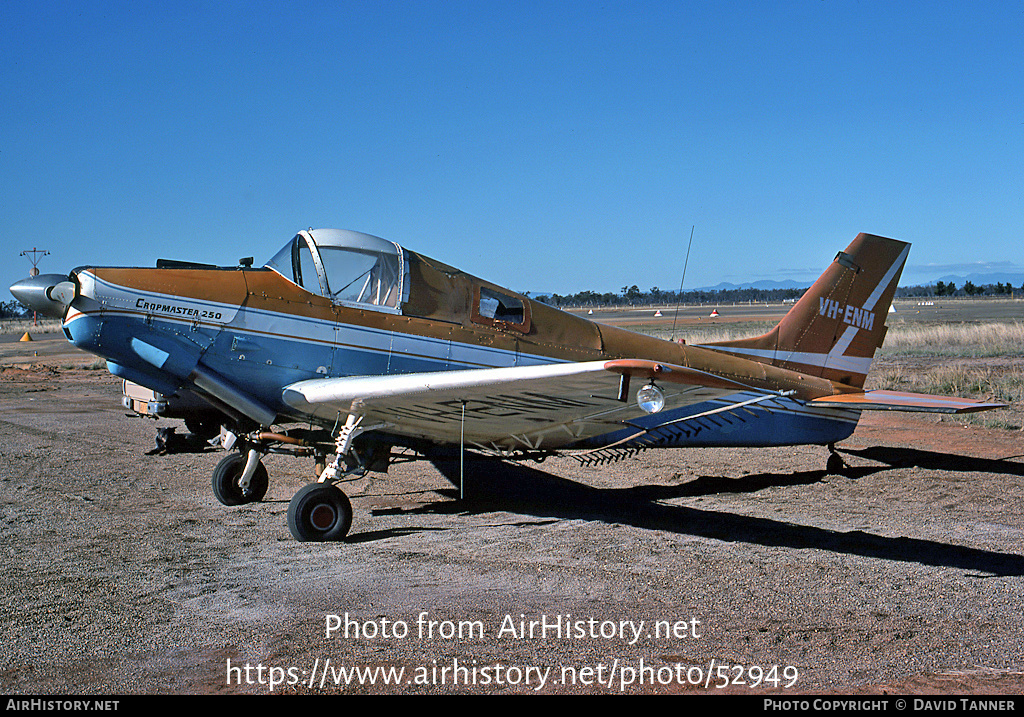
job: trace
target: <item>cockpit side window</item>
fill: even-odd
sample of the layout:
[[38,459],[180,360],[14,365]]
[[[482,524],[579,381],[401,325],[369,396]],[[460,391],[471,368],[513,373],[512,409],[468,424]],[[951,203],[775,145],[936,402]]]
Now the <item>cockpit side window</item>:
[[474,289],[475,299],[472,315],[472,320],[476,323],[528,333],[530,329],[530,314],[528,305],[519,297],[515,295],[483,286],[479,286]]
[[479,312],[481,316],[497,320],[515,323],[521,323],[524,317],[523,302],[516,297],[504,294],[482,286],[480,292]]

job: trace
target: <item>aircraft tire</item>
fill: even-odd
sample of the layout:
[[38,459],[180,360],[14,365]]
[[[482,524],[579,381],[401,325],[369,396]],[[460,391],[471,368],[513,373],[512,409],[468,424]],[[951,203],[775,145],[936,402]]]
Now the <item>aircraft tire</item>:
[[266,494],[269,486],[269,475],[263,463],[259,462],[255,472],[251,479],[248,493],[244,493],[238,483],[246,464],[246,456],[240,453],[232,453],[221,460],[215,468],[212,475],[212,486],[214,494],[221,503],[228,506],[235,506],[262,500]]
[[350,501],[343,491],[330,483],[312,483],[305,486],[296,493],[290,502],[288,512],[288,525],[293,537],[300,542],[338,541],[346,536],[352,522],[352,509]]

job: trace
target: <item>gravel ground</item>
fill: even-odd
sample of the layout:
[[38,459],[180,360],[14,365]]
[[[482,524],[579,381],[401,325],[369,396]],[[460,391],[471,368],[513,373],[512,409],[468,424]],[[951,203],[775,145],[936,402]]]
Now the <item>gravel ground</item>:
[[[1020,433],[972,428],[910,415],[870,415],[841,449],[851,468],[847,477],[824,476],[825,448],[651,451],[614,465],[583,467],[567,457],[529,465],[471,463],[464,497],[428,462],[407,463],[347,486],[356,513],[349,539],[341,544],[299,544],[285,526],[288,501],[312,476],[311,461],[275,456],[266,459],[272,483],[265,503],[226,509],[212,495],[209,478],[220,451],[153,453],[156,422],[124,416],[117,381],[102,371],[69,366],[12,366],[0,370],[0,548],[5,629],[0,646],[0,692],[58,694],[341,692],[599,693],[636,692],[1019,693],[1024,686],[1021,627],[1024,564]],[[348,668],[379,669],[371,676],[336,685]],[[383,685],[387,669],[402,670],[400,685]],[[328,635],[332,615],[342,627]],[[546,619],[547,633],[529,627]]]

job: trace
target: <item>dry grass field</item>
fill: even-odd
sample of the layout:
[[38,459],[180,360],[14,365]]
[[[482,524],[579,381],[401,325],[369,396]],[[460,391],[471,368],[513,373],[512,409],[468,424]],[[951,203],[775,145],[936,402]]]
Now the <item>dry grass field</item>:
[[54,319],[45,319],[34,322],[30,319],[4,319],[0,321],[0,335],[14,334],[21,335],[27,332],[31,334],[42,334],[57,333],[61,331],[61,321]]

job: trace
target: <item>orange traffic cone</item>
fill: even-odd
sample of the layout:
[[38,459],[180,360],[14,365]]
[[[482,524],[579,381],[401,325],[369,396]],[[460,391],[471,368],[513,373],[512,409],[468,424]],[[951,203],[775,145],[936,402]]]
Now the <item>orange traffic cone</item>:
[[29,333],[25,331],[25,334],[21,337],[20,341],[24,342],[27,341],[33,341],[33,340]]

